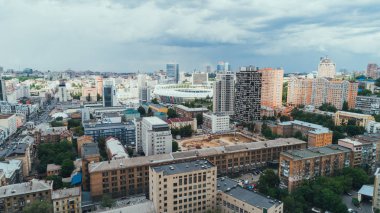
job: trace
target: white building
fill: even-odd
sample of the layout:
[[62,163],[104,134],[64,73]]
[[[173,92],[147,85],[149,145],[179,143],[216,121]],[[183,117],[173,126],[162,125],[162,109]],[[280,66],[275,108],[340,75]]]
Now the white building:
[[372,207],[375,209],[380,209],[380,168],[377,168],[377,169],[374,175],[375,176],[374,180],[374,184],[373,199],[372,198],[373,202]]
[[111,161],[112,158],[112,160],[125,158],[129,158],[129,157],[120,141],[118,139],[111,137],[110,137],[106,139],[106,147],[108,156]]
[[366,128],[367,133],[372,134],[372,133],[376,133],[380,132],[380,122],[370,121],[369,121],[366,126],[365,128]]
[[8,130],[8,134],[9,136],[13,134],[17,131],[17,127],[16,116],[15,114],[1,114],[0,117],[0,127],[2,127]]
[[141,130],[141,135],[142,149],[146,156],[160,154],[166,154],[172,152],[172,137],[171,132],[167,123],[157,117],[145,117],[142,119]]
[[322,78],[320,77],[329,78],[334,78],[334,77],[336,73],[336,67],[335,63],[331,62],[333,61],[327,57],[321,57],[320,62],[318,66],[318,72],[317,77]]
[[217,113],[220,112],[225,113],[229,115],[233,115],[234,114],[235,90],[235,75],[231,72],[227,72],[222,74],[217,74],[216,79],[214,83],[213,90],[213,112]]
[[58,96],[59,102],[67,102],[68,100],[68,94],[65,82],[61,81],[58,87]]
[[220,133],[229,132],[230,130],[230,118],[228,115],[221,113],[203,113],[203,123],[202,127],[204,132],[209,133]]

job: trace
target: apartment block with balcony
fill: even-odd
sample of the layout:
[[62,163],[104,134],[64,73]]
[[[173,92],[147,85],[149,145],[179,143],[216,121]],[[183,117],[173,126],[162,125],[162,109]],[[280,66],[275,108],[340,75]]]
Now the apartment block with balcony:
[[67,188],[53,191],[52,194],[53,209],[54,213],[81,213],[81,191],[80,187],[76,187],[74,188]]
[[366,127],[370,121],[375,121],[375,119],[373,116],[369,115],[344,111],[338,111],[335,113],[334,120],[335,125],[339,126],[342,125],[347,125],[350,121],[354,121],[356,126]]

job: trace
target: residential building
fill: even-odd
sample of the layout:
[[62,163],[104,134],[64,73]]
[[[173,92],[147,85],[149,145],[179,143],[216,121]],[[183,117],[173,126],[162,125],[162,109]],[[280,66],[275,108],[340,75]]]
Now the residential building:
[[216,72],[217,72],[220,73],[218,72],[232,71],[231,64],[230,66],[229,62],[219,61],[216,68]]
[[171,129],[176,128],[181,128],[187,126],[191,126],[191,128],[193,131],[197,131],[197,120],[196,118],[180,117],[178,118],[171,118],[166,121]]
[[82,170],[81,168],[82,174],[82,182],[83,190],[85,191],[89,191],[90,189],[90,183],[89,164],[92,163],[96,163],[100,161],[101,159],[99,152],[98,144],[96,143],[84,143],[81,150],[82,166]]
[[178,83],[179,81],[179,64],[171,63],[167,64],[166,65],[166,72],[167,78],[172,81],[174,82],[172,83]]
[[111,107],[116,106],[118,105],[118,101],[116,95],[116,91],[114,83],[112,80],[104,80],[103,85],[103,106],[106,107]]
[[139,112],[137,111],[139,110],[129,108],[129,109],[124,110],[123,113],[125,119],[128,120],[134,120],[136,118],[140,118],[141,116]]
[[123,145],[132,146],[136,145],[135,144],[135,127],[132,121],[125,122],[119,123],[114,123],[94,122],[89,121],[83,123],[84,130],[84,134],[90,136],[92,136],[95,142],[96,140],[96,142],[101,138],[114,137],[118,139],[122,142]]
[[350,149],[352,152],[351,161],[352,166],[362,167],[363,168],[367,168],[371,171],[374,171],[376,165],[377,145],[378,144],[369,143],[365,141],[361,142],[360,138],[345,138],[343,139],[339,139],[338,141],[338,145],[340,145]]
[[150,193],[149,199],[153,201],[155,209],[157,213],[172,212],[170,213],[189,212],[198,212],[215,211],[216,203],[216,191],[217,181],[216,183],[217,173],[216,168],[212,163],[207,160],[197,160],[181,163],[175,163],[153,167],[151,167],[149,171]]
[[282,106],[282,98],[283,84],[283,80],[284,70],[280,68],[279,69],[267,68],[263,68],[265,69],[261,69],[258,71],[262,74],[261,85],[262,83],[261,90],[261,106],[269,107],[274,109]]
[[362,156],[363,144],[360,142],[347,138],[343,138],[345,139],[339,139],[338,141],[338,145],[345,147],[351,150],[352,151],[351,164],[353,166],[361,166],[362,160]]
[[22,182],[24,178],[23,173],[23,165],[21,160],[15,159],[10,159],[12,160],[2,161],[0,163],[0,172],[1,170],[4,174],[5,172],[6,183],[9,184],[13,184]]
[[25,206],[35,201],[43,200],[50,203],[51,201],[53,182],[51,181],[33,179],[28,182],[9,185],[0,187],[0,212],[7,212],[11,213],[22,212]]
[[81,149],[83,145],[83,144],[88,143],[93,143],[94,141],[93,137],[88,135],[84,135],[77,138],[77,151],[78,153],[82,153],[81,150]]
[[129,157],[120,141],[117,139],[112,137],[108,137],[106,140],[106,149],[108,157],[109,160],[113,159],[129,158]]
[[380,97],[374,96],[357,96],[356,99],[356,104],[355,108],[362,111],[365,114],[373,115],[374,114],[380,114]]
[[380,69],[378,65],[373,63],[370,63],[367,65],[366,76],[372,78],[372,79],[376,79],[380,77],[379,72],[380,74]]
[[202,160],[206,159],[213,163],[217,168],[218,175],[232,175],[241,172],[245,172],[252,171],[252,169],[264,167],[271,163],[277,163],[281,152],[287,150],[306,149],[306,142],[292,138],[280,138],[275,140],[253,142],[228,146],[224,146],[185,151],[168,154],[163,154],[132,158],[128,159],[122,159],[92,163],[89,166],[91,196],[95,198],[99,198],[105,193],[109,193],[115,197],[123,197],[136,194],[149,193],[149,168],[170,163],[183,162],[194,160]]
[[380,168],[377,168],[375,173],[374,174],[374,188],[373,192],[372,207],[376,210],[380,210]]
[[375,120],[373,116],[369,115],[344,111],[338,111],[335,113],[334,120],[335,125],[339,126],[342,125],[346,125],[350,122],[348,121],[353,121],[357,126],[366,127],[370,121],[374,121]]
[[230,124],[230,117],[227,115],[223,113],[203,113],[203,122],[202,127],[204,132],[207,133],[213,133],[211,134],[220,133],[225,133],[231,131]]
[[67,102],[68,100],[68,93],[65,82],[62,80],[61,80],[58,86],[58,98],[59,102]]
[[60,165],[52,164],[48,164],[47,167],[46,172],[46,176],[59,176],[61,172],[61,167]]
[[53,203],[53,209],[54,213],[81,213],[81,191],[80,187],[76,187],[72,188],[67,188],[56,190],[52,192],[52,197],[51,199]]
[[16,115],[14,114],[0,114],[0,127],[7,129],[7,135],[11,136],[12,135],[17,131],[16,119]]
[[192,74],[192,84],[194,85],[198,85],[207,84],[208,82],[208,73],[200,72],[195,72],[193,73]]
[[234,111],[235,91],[235,75],[231,72],[223,72],[225,73],[220,73],[216,75],[216,79],[213,86],[213,112],[218,113],[216,112],[223,113],[224,113],[228,115],[234,115]]
[[297,120],[293,120],[295,121],[291,121],[283,122],[278,124],[276,133],[285,137],[293,137],[297,132],[301,133],[303,137],[307,137],[309,147],[319,147],[328,145],[333,143],[332,142],[333,132],[331,131],[327,128],[320,125],[315,124],[301,121]]
[[142,135],[141,130],[142,132],[141,126],[142,118],[135,118],[133,121],[133,123],[135,127],[135,134],[136,144],[135,148],[136,152],[141,154],[142,153],[143,153],[142,145],[142,141],[141,136]]
[[160,154],[166,154],[172,152],[172,136],[168,124],[164,121],[156,117],[144,117],[142,120],[141,129],[141,133],[142,149],[146,156]]
[[371,134],[378,133],[380,132],[380,122],[373,121],[369,121],[366,126],[365,128],[366,128],[367,133]]
[[174,109],[179,116],[182,117],[195,118],[198,116],[196,115],[201,115],[206,112],[208,112],[208,109],[206,108],[190,108],[183,105],[176,105],[175,104]]
[[290,150],[281,152],[280,157],[279,163],[280,163],[278,172],[280,179],[280,186],[286,188],[290,191],[294,190],[298,186],[305,180],[311,179],[318,176],[329,176],[333,175],[338,171],[346,167],[351,166],[351,150],[347,148],[337,145],[332,144],[332,145],[321,147],[317,147],[299,150]]
[[89,102],[95,102],[97,101],[97,97],[98,91],[96,87],[83,87],[82,89],[82,93],[81,100]]
[[256,120],[260,120],[261,93],[261,73],[259,72],[257,67],[251,66],[246,67],[241,67],[239,72],[236,73],[235,105],[234,107],[235,115],[235,119],[240,122],[245,123],[250,123]]
[[313,104],[312,103],[311,98],[312,98],[313,84],[313,79],[300,79],[296,77],[291,77],[288,82],[287,100],[287,104],[293,106],[295,106],[304,105],[304,106]]
[[326,56],[327,57],[322,57],[320,58],[320,62],[318,66],[318,72],[317,77],[322,78],[334,78],[336,73],[336,67],[335,63],[333,63],[331,59]]
[[4,148],[4,149],[0,151],[0,157],[5,159],[8,160],[21,160],[22,162],[22,174],[25,176],[29,176],[30,173],[32,169],[33,143],[29,144],[30,143],[23,143],[22,140],[20,142],[11,144],[10,143],[9,148]]
[[70,142],[72,141],[72,137],[73,135],[71,131],[67,129],[67,126],[59,127],[52,127],[44,125],[40,127],[42,128],[37,127],[37,130],[34,132],[34,136],[36,144],[45,143],[57,143],[63,140],[66,140]]
[[103,96],[103,77],[99,76],[96,76],[95,79],[96,83],[97,93],[98,94],[101,96]]
[[237,212],[246,213],[261,213],[265,212],[270,213],[282,213],[284,210],[282,202],[277,200],[247,189],[242,188],[240,184],[236,181],[227,177],[222,177],[217,179],[217,208],[220,212],[231,213]]
[[0,101],[7,101],[6,96],[7,95],[6,92],[6,86],[5,81],[4,79],[0,79]]

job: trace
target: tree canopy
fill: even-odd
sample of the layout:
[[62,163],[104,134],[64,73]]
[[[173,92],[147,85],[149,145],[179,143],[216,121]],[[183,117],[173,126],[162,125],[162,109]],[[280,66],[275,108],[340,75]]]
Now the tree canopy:
[[44,201],[36,200],[31,203],[26,205],[23,209],[23,213],[53,213],[53,206],[50,202],[46,201]]

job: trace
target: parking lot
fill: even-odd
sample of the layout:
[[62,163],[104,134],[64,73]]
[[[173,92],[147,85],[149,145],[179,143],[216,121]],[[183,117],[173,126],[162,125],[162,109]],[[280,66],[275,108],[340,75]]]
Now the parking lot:
[[357,212],[358,213],[372,213],[372,208],[371,203],[368,202],[364,202],[360,203],[360,207],[357,207],[352,204],[352,198],[357,198],[357,192],[355,191],[353,191],[349,193],[353,195],[351,196],[346,194],[342,196],[342,200],[345,205],[346,205],[348,209],[352,209],[352,210]]

